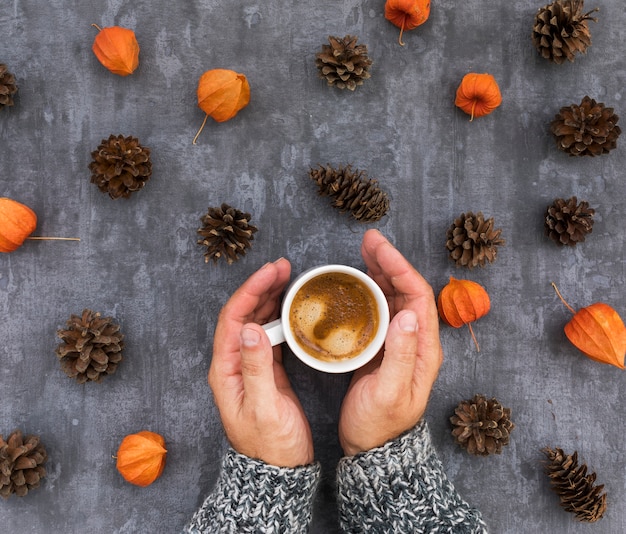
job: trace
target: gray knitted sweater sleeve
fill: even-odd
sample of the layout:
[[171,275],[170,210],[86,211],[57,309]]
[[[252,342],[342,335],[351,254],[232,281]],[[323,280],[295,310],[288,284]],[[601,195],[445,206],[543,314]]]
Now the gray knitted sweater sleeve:
[[229,449],[222,462],[221,471],[215,487],[184,529],[184,533],[199,534],[231,533],[235,534],[256,533],[305,533],[311,520],[312,504],[315,490],[320,477],[320,465],[316,463],[296,468],[283,468],[270,465],[259,460],[253,459]]
[[427,423],[422,421],[412,430],[378,448],[341,459],[337,469],[338,501],[340,527],[346,533],[366,533],[480,534],[488,532],[479,512],[471,507],[462,499],[444,473],[440,462],[433,447]]

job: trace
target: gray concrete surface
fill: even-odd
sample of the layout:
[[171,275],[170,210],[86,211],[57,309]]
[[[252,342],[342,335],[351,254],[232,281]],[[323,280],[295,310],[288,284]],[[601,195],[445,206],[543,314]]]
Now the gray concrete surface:
[[[326,261],[363,267],[358,248],[365,228],[334,211],[309,182],[306,172],[319,163],[352,164],[378,179],[391,196],[391,213],[375,226],[387,235],[439,291],[451,274],[483,283],[492,297],[492,312],[474,325],[482,350],[477,354],[466,329],[441,328],[446,357],[426,415],[449,476],[466,499],[481,509],[493,533],[620,533],[626,531],[624,443],[625,426],[624,372],[589,360],[568,343],[562,329],[569,316],[549,285],[553,280],[576,309],[601,300],[626,316],[624,301],[624,140],[612,154],[594,159],[570,158],[557,150],[546,126],[560,108],[590,95],[624,115],[626,13],[621,0],[588,0],[587,8],[600,7],[590,50],[573,64],[551,65],[536,54],[529,37],[534,15],[543,2],[433,0],[430,21],[405,36],[406,47],[396,44],[398,30],[383,18],[383,0],[255,1],[4,0],[0,8],[0,58],[18,78],[19,92],[15,107],[0,112],[0,194],[28,204],[39,214],[38,235],[80,236],[80,243],[30,242],[0,259],[0,432],[5,436],[15,428],[40,435],[49,452],[48,477],[36,493],[0,502],[1,531],[40,533],[162,533],[179,531],[212,487],[226,442],[205,380],[218,309],[247,276],[268,260],[286,255],[296,272]],[[126,336],[125,359],[117,374],[100,384],[78,385],[61,372],[54,354],[57,328],[85,306],[117,318]],[[315,505],[312,533],[335,532],[334,467],[341,454],[336,437],[337,414],[348,377],[326,375],[304,368],[287,355],[287,368],[312,424],[324,476]],[[607,515],[595,526],[580,524],[560,508],[542,471],[542,448],[547,445],[577,451],[608,491]],[[127,200],[112,201],[89,182],[90,153],[104,137],[120,134],[137,136],[153,152],[154,175],[144,190]],[[472,458],[452,442],[448,419],[457,403],[477,393],[494,396],[511,409],[516,427],[502,456]],[[195,232],[206,209],[224,201],[250,212],[258,229],[251,253],[235,265],[205,265]],[[467,209],[493,216],[507,241],[494,265],[472,272],[456,269],[444,250],[445,231],[454,218]],[[228,123],[209,122],[195,147],[190,143],[204,115],[196,106],[196,82],[209,68],[230,68],[247,74],[253,92],[250,106]],[[313,57],[330,36],[350,34],[367,44],[374,62],[371,79],[353,94],[331,89],[318,79]],[[130,486],[117,474],[112,456],[123,436],[145,428],[163,434],[169,451],[164,475],[148,489]],[[543,236],[542,213],[554,198],[576,195],[597,209],[593,235],[576,249],[559,249]],[[91,52],[94,24],[133,27],[141,46],[140,67],[124,79],[105,71]],[[503,90],[503,105],[490,116],[472,122],[452,104],[458,82],[469,71],[493,73]]]

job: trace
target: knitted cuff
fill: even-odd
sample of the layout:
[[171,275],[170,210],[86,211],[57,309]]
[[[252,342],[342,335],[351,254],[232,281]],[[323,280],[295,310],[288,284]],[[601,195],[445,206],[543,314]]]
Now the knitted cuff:
[[486,533],[486,527],[479,512],[471,507],[461,498],[445,475],[432,443],[427,423],[422,421],[410,431],[380,447],[340,460],[337,471],[338,502],[340,525],[344,532],[394,532],[474,534]]
[[289,468],[273,466],[259,460],[253,459],[229,449],[222,462],[221,472],[214,489],[186,527],[184,533],[250,533],[254,532],[281,533],[299,533],[306,532],[311,519],[313,497],[320,475],[320,465],[316,463],[301,467]]

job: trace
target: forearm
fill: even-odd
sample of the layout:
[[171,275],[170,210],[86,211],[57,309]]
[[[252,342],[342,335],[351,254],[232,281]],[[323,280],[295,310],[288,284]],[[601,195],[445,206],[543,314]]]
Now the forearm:
[[312,504],[315,491],[320,475],[320,465],[316,464],[294,468],[284,468],[273,466],[237,453],[230,448],[222,462],[222,467],[220,475],[213,490],[185,528],[184,532],[192,534],[202,533],[213,534],[220,532],[237,533],[267,532],[294,533],[306,532],[311,519]]
[[414,429],[380,447],[341,460],[337,469],[338,501],[340,525],[344,532],[399,532],[465,534],[487,533],[486,527],[478,510],[471,508],[460,496],[445,475],[441,464],[432,445],[429,431],[425,422],[420,422]]

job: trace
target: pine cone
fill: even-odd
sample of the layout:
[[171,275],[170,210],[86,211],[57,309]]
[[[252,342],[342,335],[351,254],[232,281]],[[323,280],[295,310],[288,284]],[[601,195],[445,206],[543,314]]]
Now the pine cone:
[[571,456],[566,454],[558,448],[553,449],[547,448],[542,450],[551,463],[546,465],[545,470],[550,479],[551,487],[560,497],[561,506],[567,511],[575,514],[576,519],[582,522],[595,522],[602,517],[606,509],[606,493],[602,493],[604,485],[595,485],[596,473],[587,474],[587,465],[578,465],[578,454],[576,450]]
[[58,330],[57,335],[63,342],[59,344],[55,352],[60,361],[62,369],[68,376],[76,379],[78,383],[84,383],[88,381],[100,382],[104,376],[113,374],[122,358],[123,340],[124,336],[120,332],[120,327],[109,317],[101,317],[99,313],[95,313],[88,309],[84,309],[81,316],[72,315],[66,323],[67,328]]
[[505,240],[500,237],[502,229],[494,230],[494,218],[485,220],[481,211],[475,215],[471,212],[461,214],[448,229],[447,234],[446,248],[450,251],[450,258],[455,261],[457,266],[464,266],[471,269],[479,265],[483,267],[486,261],[492,263],[497,257],[497,247],[505,244]]
[[246,249],[251,248],[251,242],[254,238],[253,234],[257,232],[257,228],[249,223],[251,215],[223,203],[220,207],[208,208],[208,213],[201,218],[203,226],[196,231],[203,239],[198,241],[198,244],[206,246],[205,259],[206,264],[211,259],[216,263],[222,256],[230,265],[246,254]]
[[607,153],[616,147],[616,142],[621,132],[620,127],[616,125],[619,119],[612,108],[608,108],[585,95],[580,105],[573,104],[567,107],[562,107],[551,123],[551,131],[555,137],[558,148],[572,156],[595,156]]
[[316,65],[319,70],[320,77],[325,78],[328,85],[353,91],[367,79],[371,77],[369,69],[373,61],[368,57],[366,45],[356,45],[358,37],[347,35],[342,39],[332,36],[328,37],[330,45],[322,45],[322,51],[316,54]]
[[360,222],[374,222],[380,220],[387,212],[389,208],[389,199],[386,193],[378,187],[376,180],[368,179],[365,172],[357,169],[353,171],[350,165],[336,169],[329,166],[324,167],[319,164],[318,168],[310,168],[309,177],[317,183],[320,195],[333,197],[332,206],[338,208],[340,212],[350,211],[353,218]]
[[17,92],[18,88],[16,84],[14,75],[7,71],[7,65],[0,63],[0,110],[6,106],[13,106],[14,102],[13,95]]
[[594,12],[600,10],[596,8],[586,14],[582,13],[584,0],[557,0],[551,4],[539,9],[536,15],[531,36],[533,44],[543,57],[555,63],[560,64],[567,60],[573,63],[576,53],[585,53],[587,48],[591,45],[591,36],[588,24],[589,19],[597,23],[597,19],[590,16]]
[[150,149],[140,145],[138,139],[131,136],[125,137],[121,135],[116,136],[112,135],[107,140],[103,139],[97,150],[91,153],[93,160],[88,166],[92,173],[91,182],[97,185],[101,192],[106,193],[113,199],[121,197],[128,198],[132,193],[142,189],[151,176],[152,172],[152,164],[150,160]]
[[575,196],[565,200],[561,198],[557,198],[552,205],[548,206],[545,217],[545,234],[560,245],[565,245],[574,246],[579,242],[585,241],[586,234],[591,233],[594,222],[593,217],[595,210],[589,207],[588,202],[584,201],[578,202]]
[[503,446],[508,445],[510,432],[515,426],[510,419],[511,410],[502,406],[494,397],[489,400],[484,396],[477,393],[472,399],[461,402],[455,410],[455,414],[449,419],[454,427],[452,431],[456,443],[465,448],[471,454],[485,456],[492,454],[500,454]]
[[13,493],[23,498],[29,491],[39,487],[41,479],[46,476],[46,471],[43,465],[47,459],[47,454],[38,436],[30,435],[24,438],[20,430],[16,430],[8,436],[6,442],[0,434],[0,495],[4,498],[9,498]]

